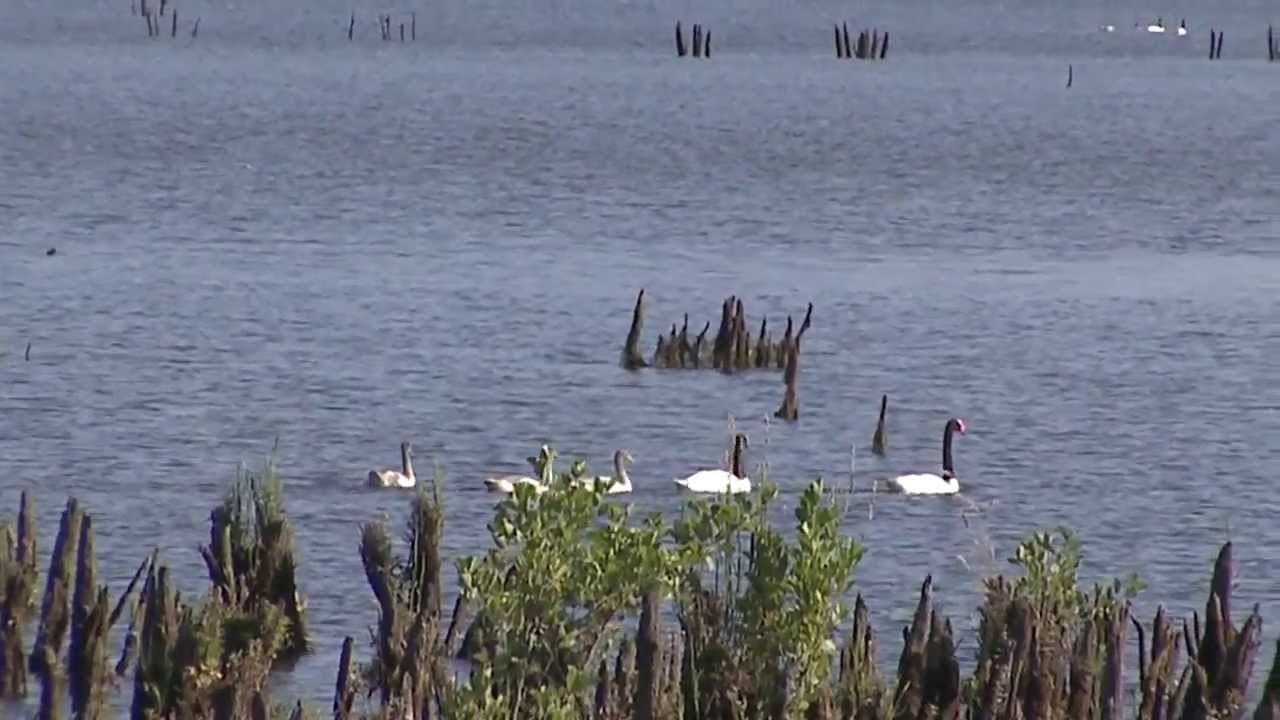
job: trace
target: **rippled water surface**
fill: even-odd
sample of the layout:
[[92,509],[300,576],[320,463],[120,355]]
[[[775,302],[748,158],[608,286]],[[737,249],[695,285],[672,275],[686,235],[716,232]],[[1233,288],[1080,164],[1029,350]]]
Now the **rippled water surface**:
[[[909,3],[869,14],[894,34],[889,63],[835,62],[829,23],[857,17],[825,0],[786,12],[755,2],[589,4],[575,0],[457,3],[418,10],[418,43],[378,42],[368,6],[353,44],[345,40],[348,5],[280,2],[261,7],[180,4],[181,36],[150,41],[123,0],[56,11],[44,3],[0,3],[0,512],[15,513],[20,488],[36,493],[46,554],[64,498],[74,494],[94,514],[102,570],[117,590],[155,544],[192,594],[205,583],[196,547],[237,461],[259,465],[278,436],[318,651],[282,677],[279,694],[326,702],[343,634],[363,640],[376,612],[355,552],[359,524],[386,514],[399,524],[406,497],[360,487],[370,466],[396,465],[400,440],[413,439],[420,471],[438,461],[447,476],[447,550],[452,559],[484,548],[493,501],[480,484],[489,473],[517,471],[543,441],[603,468],[617,446],[632,451],[638,510],[678,510],[670,479],[720,462],[732,415],[783,488],[781,522],[808,478],[849,484],[850,444],[857,444],[856,488],[898,472],[935,469],[945,418],[965,417],[971,432],[955,446],[964,498],[876,498],[873,520],[861,494],[846,523],[870,548],[858,576],[883,633],[906,621],[919,581],[932,572],[940,601],[967,635],[987,544],[1002,558],[1026,531],[1065,523],[1084,537],[1089,578],[1138,571],[1149,583],[1139,614],[1163,600],[1181,614],[1203,603],[1215,545],[1236,539],[1240,600],[1259,603],[1274,638],[1280,539],[1274,477],[1280,458],[1280,67],[1261,62],[1266,10],[1239,3],[1206,18],[1191,5],[1171,8]],[[816,304],[800,367],[800,423],[764,425],[782,397],[779,373],[623,372],[616,362],[638,288],[650,299],[646,343],[687,312],[698,328],[730,293],[744,296],[753,324],[766,312],[772,327]],[[719,44],[710,62],[670,58],[670,23],[707,22]],[[1151,15],[1189,16],[1190,39],[1148,38],[1128,28]],[[868,448],[880,393],[890,394],[890,454],[874,459]],[[1204,60],[1209,25],[1227,29],[1223,61]]]

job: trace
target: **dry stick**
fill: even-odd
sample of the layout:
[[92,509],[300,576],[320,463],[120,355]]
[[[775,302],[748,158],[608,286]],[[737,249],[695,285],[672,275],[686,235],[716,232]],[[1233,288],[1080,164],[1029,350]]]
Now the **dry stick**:
[[333,715],[335,720],[347,720],[350,716],[355,694],[354,689],[351,685],[352,673],[353,637],[347,636],[343,642],[340,658],[338,676],[336,681],[335,694],[333,704]]
[[701,368],[702,349],[704,345],[706,336],[710,326],[710,321],[706,321],[703,329],[696,338],[692,351],[693,363],[694,368]]
[[798,370],[798,357],[800,349],[799,337],[789,348],[786,371],[784,376],[785,390],[783,403],[775,413],[775,417],[788,421],[798,421],[798,402],[796,388],[796,381]]

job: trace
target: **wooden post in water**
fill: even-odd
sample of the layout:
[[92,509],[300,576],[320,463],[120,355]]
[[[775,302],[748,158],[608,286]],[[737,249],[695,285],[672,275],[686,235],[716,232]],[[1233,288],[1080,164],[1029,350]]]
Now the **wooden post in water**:
[[833,25],[835,43],[836,55],[838,59],[843,59],[843,50],[841,42],[840,31],[839,25]]
[[870,55],[870,59],[874,60],[878,58],[879,44],[879,35],[878,31],[873,29],[872,34],[871,48]]
[[844,53],[845,59],[851,59],[852,55],[850,38],[847,26],[847,23],[843,23],[842,26],[843,35]]
[[176,34],[178,25],[178,11],[175,9],[171,14],[171,38],[176,38]]
[[1276,45],[1274,40],[1273,29],[1269,24],[1267,34],[1268,56],[1268,61],[1272,62],[1276,61]]
[[416,41],[416,12],[411,12],[410,37],[411,41]]
[[697,58],[701,57],[702,41],[701,25],[695,23],[692,32],[692,53],[693,57]]
[[798,357],[800,349],[799,337],[789,349],[784,379],[785,385],[785,390],[783,403],[775,413],[775,417],[790,422],[798,421],[798,402],[796,386],[796,382],[798,371]]
[[200,22],[200,18],[198,18],[193,25],[191,37],[193,39],[197,38],[199,29]]
[[708,60],[711,56],[711,32],[708,30],[705,35],[703,43],[703,58]]
[[399,28],[400,42],[403,43],[405,42],[405,27],[404,23],[400,23]]
[[887,30],[883,36],[880,49],[880,59],[883,60],[886,58],[889,41],[889,34]]
[[675,36],[677,57],[685,57],[687,53],[680,22],[677,20],[675,30]]
[[355,22],[355,14],[356,13],[352,12],[350,18],[348,29],[348,40],[353,41]]
[[160,7],[159,14],[162,18],[165,14],[166,7],[167,3],[167,0],[160,0]]
[[1073,79],[1073,70],[1072,65],[1069,64],[1068,80],[1066,86],[1068,89],[1072,87]]
[[1217,38],[1217,44],[1215,54],[1215,59],[1220,60],[1221,58],[1222,46],[1225,32],[1219,31]]

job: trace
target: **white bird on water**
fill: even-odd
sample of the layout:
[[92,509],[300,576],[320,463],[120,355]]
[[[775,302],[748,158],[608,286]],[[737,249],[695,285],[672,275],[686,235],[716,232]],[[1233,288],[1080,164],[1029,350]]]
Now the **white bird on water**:
[[751,481],[742,474],[742,453],[748,444],[746,435],[738,432],[734,439],[734,447],[732,455],[731,470],[727,471],[722,469],[702,470],[682,479],[674,479],[675,484],[691,492],[700,493],[733,494],[751,491]]
[[573,484],[577,487],[589,487],[600,490],[607,494],[632,493],[632,484],[625,465],[635,460],[626,449],[618,449],[614,454],[614,476],[599,476],[575,479]]
[[513,493],[516,487],[522,485],[532,486],[536,494],[542,494],[548,489],[550,482],[548,475],[552,459],[555,455],[555,451],[545,444],[541,448],[537,457],[526,458],[529,463],[544,476],[542,479],[516,474],[486,478],[484,483],[488,491],[509,494]]
[[952,434],[957,431],[963,435],[967,431],[964,421],[958,418],[950,418],[944,428],[942,474],[923,473],[898,476],[887,481],[889,490],[910,495],[935,495],[954,494],[960,492],[959,483],[954,471],[951,452]]
[[372,487],[391,488],[413,488],[416,484],[416,479],[412,465],[411,457],[412,453],[411,444],[407,441],[401,443],[402,468],[399,472],[393,469],[370,470],[367,477],[367,484]]

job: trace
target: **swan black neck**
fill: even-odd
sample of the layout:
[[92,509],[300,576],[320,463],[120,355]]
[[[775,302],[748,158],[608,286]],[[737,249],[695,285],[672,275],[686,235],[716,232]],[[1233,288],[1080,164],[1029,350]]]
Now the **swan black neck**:
[[734,442],[734,446],[731,465],[731,473],[736,477],[743,478],[742,469],[742,454],[745,443],[745,437],[741,434],[736,434]]
[[954,476],[954,469],[952,455],[952,442],[953,434],[958,426],[957,421],[953,419],[948,421],[944,429],[943,446],[943,470],[946,477]]
[[413,474],[410,456],[410,448],[408,443],[402,443],[401,449],[402,459],[402,466],[403,474],[408,477]]

